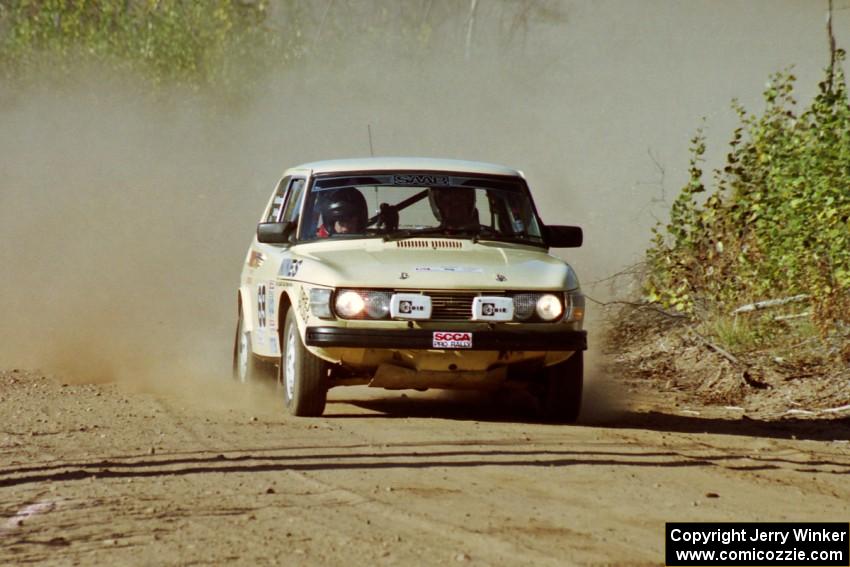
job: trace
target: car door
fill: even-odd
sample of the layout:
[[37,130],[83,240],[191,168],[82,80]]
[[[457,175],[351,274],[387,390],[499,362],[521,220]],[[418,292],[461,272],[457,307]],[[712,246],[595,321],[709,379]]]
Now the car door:
[[[265,356],[280,356],[280,346],[278,338],[278,310],[281,290],[277,284],[277,279],[281,272],[290,270],[293,262],[289,244],[272,244],[258,243],[255,238],[253,249],[262,261],[255,271],[250,291],[252,297],[254,318],[254,345],[256,353]],[[273,198],[264,222],[286,222],[297,221],[300,204],[304,194],[305,178],[300,176],[282,178]]]

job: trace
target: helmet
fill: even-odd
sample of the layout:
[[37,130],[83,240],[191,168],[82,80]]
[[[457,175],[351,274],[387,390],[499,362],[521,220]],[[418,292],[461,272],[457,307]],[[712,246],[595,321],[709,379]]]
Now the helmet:
[[351,232],[361,232],[365,230],[368,218],[368,208],[366,200],[362,193],[354,187],[344,187],[332,191],[324,198],[321,210],[323,223],[330,234],[335,233],[334,226],[337,220],[352,225]]
[[429,201],[434,215],[441,225],[451,228],[464,228],[478,224],[478,218],[476,206],[475,189],[467,187],[431,187],[428,193]]

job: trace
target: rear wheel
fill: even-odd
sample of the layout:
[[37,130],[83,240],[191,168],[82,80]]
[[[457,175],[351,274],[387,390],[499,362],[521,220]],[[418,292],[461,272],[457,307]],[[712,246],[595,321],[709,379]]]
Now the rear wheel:
[[247,383],[256,382],[270,378],[272,375],[270,366],[262,361],[253,353],[251,332],[247,330],[244,319],[245,315],[241,307],[240,308],[234,346],[232,375],[234,379],[241,383]]
[[539,398],[542,416],[548,421],[560,423],[574,423],[580,414],[583,386],[583,351],[578,351],[565,361],[546,368],[543,373],[543,390]]
[[283,387],[285,404],[289,413],[295,416],[313,417],[322,415],[325,407],[328,387],[328,364],[323,360],[311,354],[302,343],[294,312],[291,308],[286,317],[282,338],[283,353],[279,367],[280,381]]

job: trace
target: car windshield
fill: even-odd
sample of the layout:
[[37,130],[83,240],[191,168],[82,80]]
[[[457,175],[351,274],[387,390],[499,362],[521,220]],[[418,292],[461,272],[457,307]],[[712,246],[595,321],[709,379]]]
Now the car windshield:
[[433,236],[519,242],[539,245],[543,243],[540,226],[527,193],[519,180],[500,178],[474,177],[434,174],[387,173],[353,176],[323,176],[315,179],[304,203],[298,238],[303,241],[333,238],[382,238],[392,240],[418,236]]

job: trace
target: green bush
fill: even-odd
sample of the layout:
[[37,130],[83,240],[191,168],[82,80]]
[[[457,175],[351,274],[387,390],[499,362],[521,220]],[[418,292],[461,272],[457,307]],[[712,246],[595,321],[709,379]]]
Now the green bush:
[[[736,102],[732,103],[742,123],[734,132],[724,168],[714,173],[714,189],[708,193],[700,166],[706,150],[704,135],[700,129],[691,142],[690,180],[672,205],[669,225],[655,227],[653,243],[647,254],[649,268],[646,289],[649,300],[695,315],[727,313],[744,302],[802,294],[811,295],[814,320],[824,333],[835,323],[850,321],[850,114],[845,78],[840,67],[845,55],[840,49],[835,60],[811,105],[799,114],[793,94],[794,76],[786,71],[773,75],[764,93],[765,111],[759,116],[749,114]],[[697,198],[704,191],[708,198]]]
[[291,56],[297,47],[287,43],[264,25],[267,11],[267,0],[254,1],[210,0],[203,2],[183,0],[7,0],[0,3],[0,69],[7,78],[16,78],[31,72],[37,73],[46,67],[73,72],[83,63],[92,63],[143,75],[157,84],[168,82],[193,86],[216,85],[235,85],[250,78],[254,70],[273,60]]

